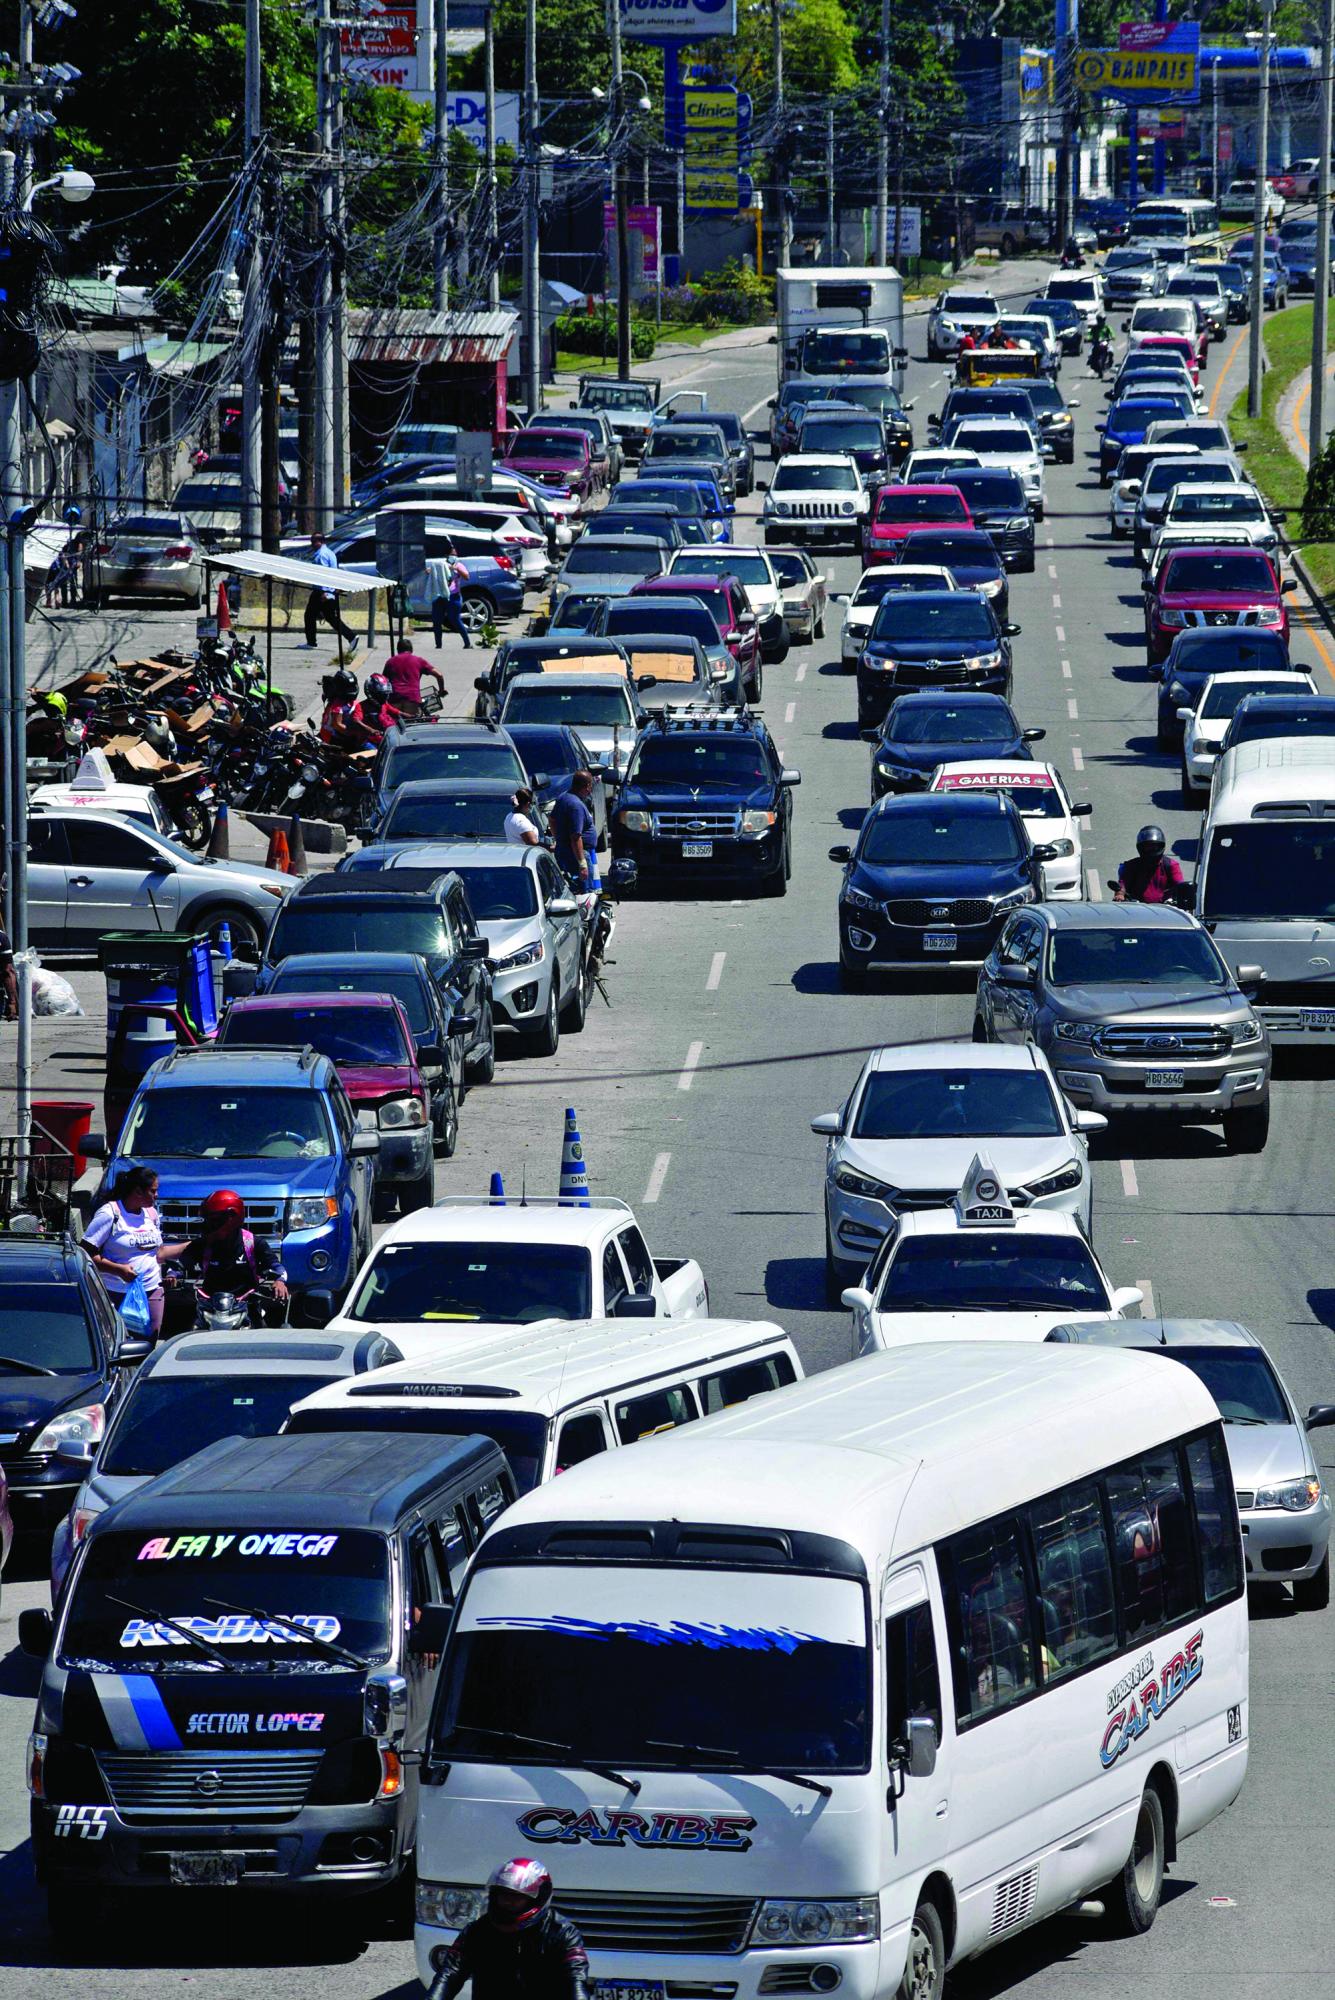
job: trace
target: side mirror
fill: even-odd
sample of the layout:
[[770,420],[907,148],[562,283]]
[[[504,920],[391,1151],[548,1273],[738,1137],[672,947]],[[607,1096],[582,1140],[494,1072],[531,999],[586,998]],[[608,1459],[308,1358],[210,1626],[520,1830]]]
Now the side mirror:
[[1022,730],[1022,740],[1026,742],[1043,741],[1046,736],[1046,729],[1042,727],[1030,727]]
[[1099,422],[1094,427],[1095,431],[1102,433],[1106,431],[1107,427],[1105,423]]
[[43,1608],[29,1608],[19,1612],[17,1632],[20,1649],[26,1655],[33,1658],[44,1660],[50,1651],[53,1634],[53,1621],[50,1613]]
[[776,409],[778,405],[778,399],[776,397],[767,399],[766,407],[772,410]]
[[[1309,1431],[1319,1428],[1335,1425],[1335,1404],[1326,1403],[1312,1405],[1309,1409],[1305,1422],[1305,1428]],[[22,1619],[26,1614],[20,1614],[20,1637],[22,1640]]]
[[1189,706],[1179,707],[1176,711],[1176,718],[1184,723],[1189,722],[1194,718],[1195,712],[1194,708]]
[[1081,407],[1081,399],[1077,397],[1068,399],[1067,407],[1071,409],[1076,409]]
[[564,894],[552,898],[547,905],[548,914],[557,917],[567,917],[577,914],[579,907],[577,900]]
[[418,1044],[416,1052],[419,1065],[435,1066],[445,1062],[445,1052],[438,1043],[428,1041]]
[[369,1674],[363,1692],[363,1733],[382,1742],[395,1743],[402,1738],[407,1722],[407,1681],[403,1676],[386,1669],[376,1669]]
[[452,1613],[450,1606],[438,1603],[428,1603],[422,1606],[409,1632],[407,1650],[410,1655],[441,1655],[448,1637]]
[[650,674],[644,674],[637,677],[636,682],[637,689],[644,690],[658,685],[657,676]]
[[938,1751],[937,1726],[929,1716],[908,1718],[903,1748],[902,1765],[909,1777],[928,1777],[935,1771]]
[[929,424],[935,424],[939,425],[941,420],[939,413],[929,413],[928,420]]
[[351,1157],[373,1157],[379,1154],[380,1140],[378,1132],[358,1130],[353,1136],[350,1146]]
[[1082,819],[1092,815],[1092,802],[1072,802],[1071,811],[1074,818]]
[[96,1448],[91,1440],[84,1439],[78,1440],[71,1439],[63,1442],[58,1446],[55,1455],[57,1461],[63,1468],[79,1471],[87,1471],[91,1465],[95,1456]]
[[449,1033],[452,1039],[473,1035],[479,1022],[476,1014],[460,1011],[452,1015],[449,1022]]
[[1119,1287],[1113,1291],[1111,1299],[1111,1309],[1114,1317],[1119,1317],[1132,1307],[1143,1304],[1144,1294],[1139,1287]]
[[155,852],[150,856],[147,866],[147,872],[154,875],[164,876],[176,873],[176,865],[168,856]]
[[786,788],[796,787],[801,784],[801,772],[794,768],[784,768],[780,775],[780,785]]
[[844,844],[833,846],[828,850],[829,859],[837,863],[846,864],[852,860],[852,848]]
[[1297,580],[1291,577],[1282,579],[1281,584],[1281,591],[1286,593],[1296,591],[1297,587]]
[[657,1302],[652,1292],[628,1292],[618,1301],[612,1316],[616,1318],[653,1318],[657,1316]]
[[128,1329],[117,1344],[114,1357],[116,1367],[125,1368],[137,1366],[145,1360],[153,1350],[154,1342],[152,1338],[129,1334]]
[[1249,448],[1249,440],[1242,440],[1240,441],[1234,441],[1231,448],[1238,453],[1245,453]]
[[811,1131],[818,1136],[841,1136],[843,1129],[842,1113],[836,1111],[819,1114],[811,1120]]
[[1011,638],[1021,635],[1022,629],[1018,623],[1011,621],[1007,621],[1002,627],[1002,631],[1004,636]]
[[461,958],[465,963],[476,964],[485,962],[488,956],[488,940],[481,936],[464,938],[461,949]]
[[1074,1108],[1071,1114],[1072,1125],[1076,1131],[1089,1134],[1106,1130],[1110,1122],[1105,1114],[1090,1109]]
[[[1033,967],[1016,963],[999,963],[994,976],[999,985],[1014,987],[1033,987],[1035,977]],[[1036,856],[1041,850],[1035,850]]]
[[87,1158],[104,1160],[110,1156],[106,1136],[99,1132],[91,1132],[82,1140],[80,1149]]
[[490,681],[488,676],[479,676],[474,679],[473,684],[474,688],[478,691],[486,693],[490,691]]
[[1236,982],[1240,988],[1259,987],[1265,984],[1268,976],[1264,968],[1255,964],[1247,964],[1238,966],[1236,974]]
[[862,1310],[871,1311],[873,1304],[872,1293],[864,1287],[859,1286],[846,1289],[841,1293],[841,1304],[853,1311]]

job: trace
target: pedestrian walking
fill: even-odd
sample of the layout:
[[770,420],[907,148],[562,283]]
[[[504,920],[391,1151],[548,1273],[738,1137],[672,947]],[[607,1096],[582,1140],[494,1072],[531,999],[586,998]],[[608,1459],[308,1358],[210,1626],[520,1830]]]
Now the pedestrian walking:
[[98,1208],[82,1237],[82,1246],[100,1273],[114,1303],[122,1299],[137,1278],[141,1281],[148,1299],[151,1335],[156,1339],[162,1326],[164,1299],[161,1264],[182,1257],[190,1246],[187,1241],[169,1245],[164,1242],[156,1202],[158,1186],[157,1172],[146,1166],[135,1166],[117,1179],[114,1197]]
[[[356,639],[355,630],[343,621],[338,611],[337,592],[317,587],[309,595],[304,614],[305,642],[309,650],[317,647],[316,624],[322,621],[347,641]],[[328,546],[324,534],[317,530],[311,535],[309,561],[319,567],[337,570],[338,556]]]
[[568,789],[556,798],[550,814],[557,863],[570,881],[577,894],[586,893],[594,887],[596,874],[596,823],[588,802],[593,792],[593,779],[589,771],[581,769],[574,773]]
[[435,643],[438,648],[442,645],[446,625],[461,637],[466,649],[471,649],[472,641],[462,615],[462,584],[468,580],[468,570],[455,557],[432,560],[428,568],[434,589],[431,601],[431,612]]

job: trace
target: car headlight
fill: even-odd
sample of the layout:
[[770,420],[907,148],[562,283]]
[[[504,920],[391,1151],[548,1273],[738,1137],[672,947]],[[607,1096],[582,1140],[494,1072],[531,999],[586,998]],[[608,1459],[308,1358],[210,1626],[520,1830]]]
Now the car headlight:
[[1320,1500],[1322,1491],[1320,1479],[1314,1475],[1296,1480],[1258,1488],[1255,1493],[1253,1505],[1258,1508],[1277,1508],[1289,1511],[1300,1511],[1316,1505]]
[[1027,1184],[1027,1191],[1032,1198],[1037,1199],[1070,1190],[1080,1185],[1084,1177],[1083,1167],[1077,1162],[1073,1162],[1061,1170]]
[[880,1898],[870,1896],[816,1901],[767,1899],[762,1902],[753,1933],[754,1942],[764,1945],[809,1947],[821,1943],[875,1941],[880,1935]]
[[872,1176],[859,1172],[847,1165],[839,1165],[833,1175],[834,1185],[843,1192],[865,1199],[889,1202],[897,1192],[895,1188]]
[[1155,616],[1159,625],[1166,629],[1180,628],[1185,626],[1187,621],[1187,614],[1183,611],[1169,608],[1157,610]]
[[966,658],[963,663],[967,671],[976,672],[989,672],[998,669],[1001,664],[1001,654],[998,649],[991,652]]
[[894,667],[894,663],[892,659],[886,656],[873,655],[870,651],[865,651],[861,657],[860,664],[863,669],[873,672],[892,671]]
[[743,812],[741,818],[741,832],[750,835],[761,835],[778,822],[776,812],[760,809],[748,809]]
[[844,516],[849,516],[855,514],[857,510],[856,503],[852,500],[847,500],[840,503],[840,513]]
[[1054,858],[1071,858],[1075,852],[1073,840],[1069,839],[1060,839],[1050,844]]
[[380,1127],[389,1130],[411,1129],[424,1127],[427,1122],[427,1112],[424,1103],[416,1097],[404,1097],[385,1101],[377,1107],[377,1120]]
[[1034,892],[1031,886],[1026,885],[995,899],[994,909],[999,912],[1013,909],[1034,901]]
[[54,1453],[66,1444],[99,1444],[105,1429],[105,1407],[100,1401],[61,1412],[45,1426],[29,1448],[33,1454]]
[[789,512],[789,503],[782,499],[776,499],[771,501],[767,499],[766,505],[771,507],[774,514],[785,515]]
[[416,1918],[420,1922],[453,1930],[462,1930],[482,1916],[487,1906],[488,1893],[485,1887],[427,1881],[419,1878],[416,1885]]
[[648,811],[629,809],[618,813],[617,817],[621,825],[628,831],[647,834],[651,828],[651,817]]
[[854,908],[867,911],[879,910],[880,904],[878,899],[854,887],[845,887],[842,892],[841,901]]
[[288,1201],[286,1210],[285,1229],[289,1231],[310,1230],[320,1228],[338,1215],[338,1203],[331,1197],[308,1196],[292,1198]]
[[1098,1023],[1070,1021],[1057,1021],[1055,1029],[1056,1036],[1062,1040],[1087,1044],[1092,1043],[1097,1032]]
[[1013,532],[1021,532],[1027,530],[1031,525],[1031,518],[1027,513],[1026,515],[1008,520],[1004,525],[1006,531]]
[[1282,608],[1278,606],[1263,606],[1258,608],[1257,623],[1263,626],[1278,626],[1282,621]]
[[511,971],[541,963],[545,957],[545,943],[540,939],[528,946],[523,947],[495,962],[494,969],[497,973]]
[[875,760],[877,770],[887,776],[905,779],[914,779],[921,775],[915,767],[896,762],[888,758],[878,756]]
[[999,594],[1004,588],[1004,579],[997,578],[983,583],[980,587],[981,594],[986,598],[992,598]]
[[1255,1044],[1263,1038],[1263,1031],[1260,1021],[1253,1016],[1245,1020],[1232,1033],[1232,1046],[1236,1048]]

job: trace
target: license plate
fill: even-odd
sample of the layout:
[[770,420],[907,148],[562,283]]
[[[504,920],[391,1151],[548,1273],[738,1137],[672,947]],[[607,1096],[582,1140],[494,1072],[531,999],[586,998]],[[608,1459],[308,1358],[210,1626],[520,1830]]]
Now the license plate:
[[712,841],[701,841],[697,842],[683,842],[682,853],[684,859],[705,859],[712,858],[714,845]]
[[1146,1090],[1171,1090],[1184,1088],[1185,1072],[1181,1069],[1152,1069],[1146,1072],[1145,1083]]
[[130,559],[132,563],[141,566],[146,566],[154,564],[158,561],[158,551],[151,549],[136,549],[131,552]]
[[957,933],[953,931],[925,931],[923,939],[925,951],[952,952],[957,948]]
[[593,1990],[598,2000],[664,2000],[665,1990],[664,1982],[654,1981],[599,1980],[593,1983]]
[[169,1856],[170,1880],[174,1886],[235,1886],[240,1883],[244,1870],[244,1854],[239,1852],[212,1852],[174,1853]]
[[1300,1013],[1300,1025],[1302,1029],[1323,1030],[1335,1029],[1335,1008],[1301,1008]]

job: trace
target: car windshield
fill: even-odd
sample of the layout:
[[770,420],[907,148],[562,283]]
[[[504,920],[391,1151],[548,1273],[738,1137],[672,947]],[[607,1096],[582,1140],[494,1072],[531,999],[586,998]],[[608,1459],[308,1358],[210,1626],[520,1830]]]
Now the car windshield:
[[538,908],[536,885],[532,870],[526,867],[464,866],[456,869],[466,889],[469,904],[477,921],[482,922],[524,918],[535,914]]
[[905,545],[907,557],[912,563],[983,571],[992,574],[999,574],[1003,566],[992,542],[986,534],[968,532],[956,534],[918,531],[914,533]]
[[634,721],[628,695],[625,691],[612,687],[565,688],[555,678],[551,687],[512,688],[506,700],[503,720],[521,722],[536,720],[560,723],[577,729],[622,727],[633,730]]
[[921,595],[887,595],[880,604],[869,636],[876,640],[916,641],[928,645],[970,643],[989,648],[997,646],[997,630],[987,605],[975,594],[963,591],[950,594],[949,601],[924,601]]
[[[860,1772],[868,1768],[872,1706],[864,1585],[843,1577],[731,1573],[716,1559],[674,1571],[584,1563],[557,1568],[485,1569],[474,1573],[456,1619],[433,1723],[432,1755],[447,1759],[512,1764],[608,1764],[630,1770],[679,1770],[684,1754],[693,1770]],[[728,1830],[723,1843],[741,1846],[740,1836]]]
[[1148,986],[1191,983],[1217,990],[1229,985],[1229,974],[1210,940],[1199,929],[1178,924],[1170,928],[1136,928],[1126,931],[1111,927],[1057,930],[1049,942],[1049,982],[1056,987],[1115,986]]
[[225,1017],[217,1038],[219,1045],[264,1048],[300,1047],[309,1045],[336,1063],[404,1066],[414,1058],[402,1025],[393,1009],[382,1007],[291,1005],[280,1008],[266,1006],[231,1009]]
[[291,1376],[265,1371],[254,1375],[170,1373],[140,1375],[124,1401],[99,1460],[98,1471],[110,1477],[152,1478],[224,1437],[277,1436],[294,1403],[337,1379],[307,1372]]
[[927,744],[984,743],[1012,743],[1019,734],[1014,718],[1003,705],[984,702],[978,704],[927,706],[901,700],[891,708],[883,733],[886,742]]
[[743,584],[771,588],[772,584],[768,565],[764,556],[757,554],[748,554],[735,549],[721,549],[718,553],[693,550],[674,566],[674,574],[716,578],[737,577]]
[[802,589],[812,577],[806,562],[800,554],[771,551],[770,562],[782,587],[786,589]]
[[884,436],[879,422],[873,418],[839,417],[822,417],[813,408],[805,418],[800,433],[799,450],[816,452],[854,451],[860,449],[882,449]]
[[943,297],[940,303],[942,314],[948,317],[952,314],[998,316],[998,306],[989,294],[952,291]]
[[354,965],[346,968],[311,965],[305,958],[291,957],[275,968],[265,987],[267,993],[350,993],[363,992],[389,995],[398,1000],[416,1037],[424,1038],[433,1032],[436,1018],[422,977],[410,968],[378,968],[362,970]]
[[1294,819],[1256,821],[1214,829],[1209,849],[1202,913],[1205,922],[1232,919],[1271,920],[1329,920],[1335,916],[1335,816],[1309,821]]
[[492,1245],[476,1234],[466,1242],[432,1240],[381,1243],[345,1310],[351,1320],[379,1325],[396,1323],[525,1325],[550,1318],[566,1321],[587,1320],[592,1310],[590,1252],[586,1246],[555,1242],[548,1244],[499,1240]]
[[724,412],[712,412],[710,420],[714,427],[718,429],[730,445],[735,444],[740,445],[746,441],[740,418],[736,413]]
[[1264,692],[1269,683],[1258,683],[1244,676],[1235,678],[1215,679],[1206,686],[1198,713],[1204,718],[1216,718],[1231,717],[1247,694]]
[[612,637],[660,634],[695,638],[706,648],[719,646],[719,627],[711,612],[701,601],[683,593],[674,597],[670,605],[615,606],[609,613],[607,632]]
[[756,787],[766,782],[767,774],[764,757],[756,741],[742,738],[727,739],[653,735],[642,740],[628,782],[733,790]]
[[889,592],[917,587],[941,588],[941,584],[934,579],[925,580],[915,574],[912,568],[903,569],[893,566],[887,566],[881,569],[864,574],[855,588],[850,600],[850,607],[865,607],[875,605]]
[[[855,404],[879,416],[901,413],[902,405],[898,392],[891,387],[874,384],[840,383],[834,392],[839,401]],[[817,403],[824,399],[823,394],[811,399]]]
[[638,578],[657,574],[662,566],[662,551],[646,540],[645,544],[630,546],[594,541],[581,543],[569,551],[562,566],[561,577],[600,575],[625,575]]
[[1049,1082],[1035,1070],[964,1069],[949,1067],[907,1071],[883,1071],[870,1073],[856,1111],[851,1137],[882,1140],[994,1137],[1027,1138],[1058,1136],[1064,1129]]
[[219,1083],[208,1088],[194,1087],[144,1090],[131,1110],[118,1149],[128,1159],[322,1159],[334,1152],[329,1120],[320,1096],[315,1091],[274,1088],[235,1089]]
[[[56,1652],[63,1665],[106,1666],[119,1673],[224,1676],[230,1671],[268,1672],[276,1662],[301,1665],[304,1673],[346,1673],[348,1667],[324,1651],[321,1643],[347,1650],[359,1664],[386,1660],[392,1647],[388,1552],[383,1537],[365,1532],[286,1531],[280,1504],[264,1531],[200,1529],[165,1516],[149,1537],[142,1531],[94,1535],[75,1585]],[[224,1655],[227,1670],[209,1658],[211,1651]]]
[[1143,432],[1150,422],[1175,409],[1180,415],[1189,407],[1189,392],[1185,389],[1179,394],[1169,392],[1150,398],[1131,397],[1117,402],[1109,412],[1107,429],[1116,433]]
[[662,506],[675,515],[683,514],[698,517],[704,514],[703,498],[696,489],[684,484],[664,485],[645,480],[637,480],[619,490],[627,501],[639,506]]
[[1225,1423],[1243,1426],[1268,1425],[1292,1425],[1294,1419],[1269,1360],[1258,1348],[1175,1345],[1145,1349],[1190,1369],[1207,1387]]
[[6,1362],[25,1364],[33,1370],[64,1374],[83,1373],[99,1365],[97,1351],[79,1286],[44,1275],[44,1281],[0,1280],[0,1377],[28,1372],[26,1367],[8,1368]]
[[588,457],[588,439],[580,432],[551,433],[525,431],[520,432],[510,443],[506,456],[565,462],[581,460]]
[[693,460],[704,458],[717,458],[720,450],[719,441],[710,431],[661,429],[653,434],[649,446],[649,455],[653,458],[667,458]]
[[1023,847],[1012,819],[1005,813],[954,812],[949,802],[943,802],[939,812],[902,814],[878,812],[869,816],[857,859],[879,866],[954,867],[964,864],[1000,865],[1021,859]]
[[477,838],[504,838],[504,821],[511,808],[511,793],[499,790],[495,793],[450,795],[444,792],[425,797],[396,794],[378,837],[384,843]]
[[355,907],[350,899],[338,898],[325,903],[290,903],[281,910],[266,945],[266,955],[272,962],[296,953],[411,952],[433,961],[452,953],[453,943],[439,909],[430,900],[397,900],[393,903]]
[[652,411],[655,394],[648,386],[631,382],[589,382],[583,384],[580,392],[581,400],[591,409]]
[[1081,322],[1078,310],[1068,299],[1054,297],[1049,299],[1032,299],[1025,308],[1027,315],[1045,317],[1057,328],[1072,328]]
[[1071,276],[1065,277],[1057,276],[1050,279],[1048,285],[1049,294],[1054,298],[1062,298],[1070,300],[1091,300],[1097,297],[1097,287],[1093,277]]
[[932,789],[941,792],[965,792],[990,791],[1003,792],[1010,796],[1023,817],[1027,819],[1061,819],[1067,816],[1061,796],[1048,774],[1036,765],[1031,772],[991,772],[945,773]]
[[1276,580],[1268,560],[1262,555],[1239,549],[1218,556],[1192,552],[1173,555],[1165,566],[1160,585],[1162,593],[1224,593],[1272,598],[1277,594]]
[[453,742],[442,732],[440,742],[413,742],[396,745],[388,754],[381,779],[383,789],[391,791],[410,781],[438,778],[447,782],[462,778],[495,778],[501,781],[523,783],[523,767],[510,744],[500,737],[472,742]]
[[856,491],[858,483],[857,475],[852,465],[816,464],[782,461],[775,472],[772,484],[772,492],[797,491]]
[[965,421],[955,430],[953,440],[956,444],[981,454],[996,453],[1032,455],[1036,448],[1031,434],[1024,426],[994,424],[972,425]]
[[1196,494],[1186,493],[1174,497],[1169,510],[1169,518],[1175,523],[1199,519],[1261,520],[1265,518],[1265,510],[1258,494],[1246,488],[1239,487],[1226,493],[1209,491]]
[[981,471],[977,472],[962,472],[959,477],[960,487],[971,510],[979,508],[1004,508],[1023,513],[1026,505],[1022,483],[1016,474],[1000,471]]
[[938,487],[892,486],[883,489],[878,497],[875,518],[878,523],[901,523],[954,521],[967,522],[970,518],[968,508],[958,491],[941,491]]
[[1105,1312],[1111,1303],[1088,1245],[1080,1237],[1015,1235],[963,1231],[906,1238],[888,1267],[877,1305],[879,1312],[972,1312],[1086,1308]]

